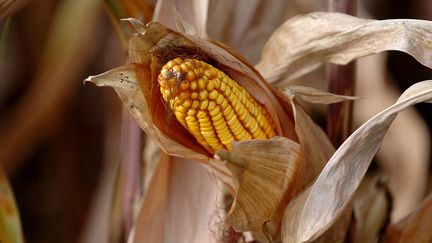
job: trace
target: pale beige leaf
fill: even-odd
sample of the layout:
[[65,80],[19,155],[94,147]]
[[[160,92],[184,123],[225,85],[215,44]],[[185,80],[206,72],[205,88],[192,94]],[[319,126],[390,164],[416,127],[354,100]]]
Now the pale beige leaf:
[[[297,236],[296,242],[306,242],[315,239],[333,224],[339,217],[349,203],[367,170],[373,157],[376,153],[380,146],[384,136],[397,114],[404,109],[417,103],[424,102],[430,102],[432,99],[432,81],[428,80],[415,84],[405,91],[395,104],[372,118],[358,129],[346,140],[332,157],[324,168],[311,188],[311,191],[302,207],[291,210],[291,214],[297,215],[299,210],[301,216],[298,227],[287,234],[292,234]],[[289,212],[286,217],[291,217]]]
[[290,80],[303,75],[315,69],[326,62],[338,64],[346,64],[354,59],[376,53],[389,50],[396,50],[405,52],[411,55],[424,65],[432,68],[432,22],[421,20],[409,20],[405,19],[393,20],[383,20],[379,21],[363,19],[339,13],[311,13],[311,14],[294,17],[286,22],[274,32],[272,36],[267,42],[262,52],[261,61],[255,66],[267,81],[283,87],[285,83],[277,82],[283,75],[285,80]]
[[181,144],[177,143],[159,130],[159,129],[151,120],[150,112],[147,104],[139,85],[139,79],[137,75],[139,75],[141,71],[133,64],[128,65],[117,68],[96,76],[90,76],[86,81],[92,82],[98,86],[108,86],[114,88],[122,101],[143,130],[152,138],[160,138],[154,141],[160,148],[170,155],[178,157],[182,157],[208,163],[208,157],[203,154],[196,152],[189,148]]
[[290,97],[292,97],[296,96],[307,102],[313,103],[324,104],[330,104],[349,100],[353,100],[358,99],[358,97],[350,96],[339,95],[319,90],[312,87],[292,85],[291,85],[284,89],[284,93]]
[[252,140],[233,143],[231,152],[225,151],[218,151],[217,154],[220,158],[227,161],[228,168],[232,171],[233,175],[239,186],[234,202],[227,219],[227,223],[233,227],[236,231],[261,231],[264,223],[271,220],[286,191],[296,183],[300,159],[300,148],[298,144],[289,139],[282,137],[278,137],[268,140]]

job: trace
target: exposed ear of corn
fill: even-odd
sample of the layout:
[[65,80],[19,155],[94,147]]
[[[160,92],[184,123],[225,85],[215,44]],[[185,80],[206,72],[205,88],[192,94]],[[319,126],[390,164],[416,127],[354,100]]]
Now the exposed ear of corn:
[[252,139],[267,139],[275,136],[274,126],[267,112],[246,90],[224,73],[211,65],[196,59],[186,59],[176,58],[166,63],[163,67],[159,75],[158,80],[163,98],[167,103],[177,119],[196,139],[206,150],[212,154],[217,150],[222,149],[231,149],[231,142]]

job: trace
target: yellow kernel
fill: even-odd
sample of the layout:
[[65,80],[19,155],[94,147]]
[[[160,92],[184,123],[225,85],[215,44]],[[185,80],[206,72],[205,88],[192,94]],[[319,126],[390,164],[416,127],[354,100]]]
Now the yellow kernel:
[[211,81],[208,81],[206,88],[209,92],[213,91],[215,88],[215,83],[214,82],[210,80]]
[[218,90],[215,90],[211,91],[211,92],[208,97],[209,97],[209,99],[215,100],[217,98],[219,94],[217,91]]
[[173,71],[178,72],[182,71],[181,70],[180,66],[179,65],[175,65],[172,67]]
[[220,108],[221,107],[217,106],[212,110],[209,110],[209,114],[210,116],[214,116],[218,114],[219,113],[223,114],[220,112]]
[[189,109],[187,113],[188,116],[195,116],[197,112],[197,110],[195,109]]
[[190,93],[188,92],[181,92],[178,96],[181,100],[185,100],[190,98]]
[[216,103],[214,101],[210,101],[208,106],[208,110],[212,110],[216,107]]
[[190,89],[192,90],[196,90],[198,85],[197,86],[197,82],[195,81],[194,81],[190,83]]
[[202,102],[201,100],[200,107],[201,110],[206,110],[209,104],[209,101],[207,100],[203,100]]
[[192,102],[192,108],[194,109],[198,108],[199,105],[199,101],[195,100]]
[[182,72],[186,72],[189,68],[189,66],[185,63],[181,63],[180,66],[180,68]]
[[173,60],[173,61],[178,64],[182,63],[183,61],[184,60],[178,57]]
[[208,94],[207,90],[201,90],[199,93],[199,98],[200,100],[204,100],[207,99],[208,95]]
[[207,82],[203,79],[201,77],[198,81],[198,88],[201,90],[205,89],[206,83]]
[[183,107],[187,108],[191,107],[192,103],[192,100],[188,99],[184,101],[182,105]]
[[194,71],[192,70],[188,70],[185,78],[189,81],[190,81],[194,80],[196,76],[195,75]]
[[189,87],[189,82],[188,81],[185,81],[181,82],[179,86],[180,90],[187,90]]
[[194,100],[198,98],[198,93],[196,92],[192,92],[191,94],[191,98],[194,99]]

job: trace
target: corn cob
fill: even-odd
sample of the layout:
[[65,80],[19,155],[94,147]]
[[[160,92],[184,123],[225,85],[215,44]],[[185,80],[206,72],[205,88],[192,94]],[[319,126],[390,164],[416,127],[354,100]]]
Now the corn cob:
[[186,59],[176,58],[166,63],[163,67],[159,75],[158,80],[163,98],[177,119],[185,129],[189,131],[202,146],[211,154],[220,149],[231,149],[231,142],[252,139],[267,139],[275,136],[274,126],[266,110],[242,87],[223,72],[204,62],[196,59]]

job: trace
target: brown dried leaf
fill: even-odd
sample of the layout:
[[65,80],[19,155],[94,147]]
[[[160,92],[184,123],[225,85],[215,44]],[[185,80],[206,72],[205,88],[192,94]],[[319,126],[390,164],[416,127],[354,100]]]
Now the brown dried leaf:
[[389,226],[386,231],[385,237],[383,241],[384,243],[403,242],[432,242],[432,230],[431,232],[432,224],[432,193],[430,193],[426,199],[419,205],[415,211],[405,218],[397,223]]
[[379,21],[363,19],[339,13],[314,13],[295,17],[289,20],[276,30],[263,49],[261,60],[256,67],[266,80],[278,86],[284,86],[284,82],[277,82],[283,75],[285,80],[290,80],[303,75],[315,69],[326,62],[338,64],[346,64],[354,59],[376,53],[389,50],[396,50],[405,52],[411,55],[425,66],[432,67],[431,53],[432,49],[432,21],[402,19],[398,20],[383,20]]
[[343,212],[353,196],[363,177],[373,157],[379,148],[384,136],[397,114],[404,109],[417,103],[432,101],[432,81],[428,80],[416,84],[412,86],[404,92],[395,104],[372,118],[353,133],[341,146],[329,161],[311,188],[309,193],[301,196],[304,203],[293,206],[285,216],[288,219],[293,216],[300,215],[298,227],[290,228],[285,228],[285,235],[294,235],[296,242],[306,242],[315,239],[333,224]]
[[227,161],[227,166],[232,172],[239,185],[235,200],[227,218],[227,222],[237,231],[261,231],[263,224],[271,220],[277,208],[285,194],[292,189],[294,184],[298,178],[298,169],[300,162],[300,145],[291,140],[283,137],[277,137],[269,140],[252,140],[233,143],[231,152],[225,151],[218,151],[217,154],[220,158]]
[[354,100],[358,99],[358,97],[350,96],[339,95],[319,90],[312,87],[292,85],[291,85],[284,89],[284,92],[287,96],[292,97],[296,96],[307,102],[312,103],[325,104],[329,104],[350,100]]
[[24,242],[22,230],[18,211],[13,194],[8,181],[4,173],[2,168],[0,168],[0,242],[13,242],[20,243]]

